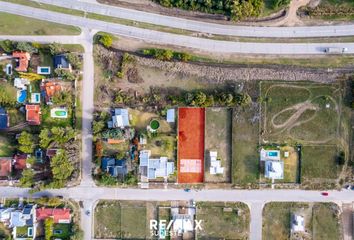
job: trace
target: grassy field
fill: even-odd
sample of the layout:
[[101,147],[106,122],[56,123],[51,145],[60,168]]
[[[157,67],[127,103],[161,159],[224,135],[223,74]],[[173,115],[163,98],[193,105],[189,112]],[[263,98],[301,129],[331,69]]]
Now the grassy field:
[[[281,181],[288,183],[293,183],[297,182],[298,176],[298,166],[299,168],[298,160],[298,156],[297,152],[294,148],[289,146],[284,146],[286,147],[281,147],[281,160],[284,161],[284,179]],[[286,151],[289,153],[289,157],[285,158],[284,156],[284,152]]]
[[[205,169],[205,182],[230,182],[231,152],[231,142],[232,134],[231,130],[232,126],[232,109],[220,108],[207,108],[206,111],[205,136],[205,149],[206,153],[205,160],[206,158]],[[211,175],[209,170],[210,164],[210,159],[208,153],[211,151],[217,151],[218,157],[221,161],[221,166],[224,167],[224,173],[219,175]]]
[[122,239],[120,238],[129,239],[145,239],[149,234],[148,230],[147,211],[146,202],[131,201],[133,202],[119,201],[100,201],[95,210],[95,222],[94,224],[95,238],[111,238]]
[[0,135],[0,157],[10,157],[12,156],[14,152],[13,152],[15,148],[13,143],[7,137],[3,136]]
[[317,239],[336,240],[342,239],[341,237],[339,220],[336,214],[335,213],[337,206],[336,206],[332,203],[325,203],[321,204],[318,204],[313,207],[313,239]]
[[295,84],[290,83],[288,84],[283,83],[261,82],[261,96],[263,100],[263,114],[262,118],[263,138],[271,142],[297,142],[315,144],[329,143],[335,141],[337,129],[339,123],[340,101],[338,86],[334,85],[324,85],[307,83]]
[[246,108],[244,109],[234,109],[233,113],[232,128],[232,183],[236,184],[240,184],[257,183],[259,180],[259,155],[257,150],[258,146],[258,128],[258,121],[252,121],[252,119],[256,113],[257,109]]
[[0,15],[0,34],[5,35],[80,35],[80,29],[72,26],[65,25],[43,21],[16,15],[6,13],[2,12]]
[[314,179],[319,178],[333,179],[337,178],[338,172],[339,172],[339,168],[336,163],[336,159],[337,150],[336,146],[303,146],[302,157],[302,181]]
[[121,238],[121,209],[119,201],[100,201],[95,209],[94,218],[94,234],[95,238]]
[[206,202],[197,202],[197,219],[202,221],[202,226],[203,230],[197,232],[198,239],[248,239],[250,218],[250,214],[249,209],[247,205],[243,203],[230,203],[212,202],[214,203]]
[[308,232],[304,234],[305,239],[321,240],[324,239],[328,240],[341,239],[340,228],[337,215],[338,207],[335,203],[303,203],[281,202],[277,203],[273,202],[266,204],[263,210],[263,231],[262,235],[264,240],[284,239],[291,239],[290,228],[291,214],[298,214],[304,217],[305,221],[305,230]]

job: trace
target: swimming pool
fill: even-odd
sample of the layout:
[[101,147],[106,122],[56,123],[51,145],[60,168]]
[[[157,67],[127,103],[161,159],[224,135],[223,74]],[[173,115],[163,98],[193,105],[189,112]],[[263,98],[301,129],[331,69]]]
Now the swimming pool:
[[25,90],[20,90],[18,91],[17,92],[17,102],[22,103],[24,103],[26,101],[27,97],[27,91]]
[[37,73],[40,74],[45,75],[49,75],[51,72],[51,68],[49,67],[42,67],[38,66],[37,69]]
[[54,118],[67,118],[68,116],[68,112],[66,108],[55,108],[51,109],[51,117]]
[[268,151],[268,156],[273,157],[277,157],[278,156],[278,152],[276,151],[270,151],[269,153]]

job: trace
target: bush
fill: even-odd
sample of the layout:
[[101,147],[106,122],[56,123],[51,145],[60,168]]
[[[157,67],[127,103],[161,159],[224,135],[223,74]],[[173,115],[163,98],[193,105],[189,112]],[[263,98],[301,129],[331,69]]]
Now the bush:
[[56,55],[60,54],[64,52],[64,48],[62,44],[58,43],[51,43],[53,44],[49,44],[49,48],[51,55]]
[[0,41],[0,47],[4,52],[8,53],[12,53],[12,52],[14,49],[14,45],[12,41],[7,39],[7,40]]
[[113,36],[109,34],[105,33],[103,33],[99,35],[98,42],[101,44],[106,48],[110,48],[112,46],[113,40]]
[[31,43],[25,42],[18,42],[16,45],[16,49],[18,50],[27,52],[32,54],[33,53],[37,53],[38,51],[38,49],[34,47]]

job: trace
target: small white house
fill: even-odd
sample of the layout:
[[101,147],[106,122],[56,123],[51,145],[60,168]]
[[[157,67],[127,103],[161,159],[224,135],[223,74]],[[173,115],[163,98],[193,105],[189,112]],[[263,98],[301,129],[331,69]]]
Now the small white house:
[[14,81],[14,87],[18,88],[16,89],[27,90],[27,85],[31,84],[30,83],[28,79],[20,78],[15,78]]
[[122,128],[127,127],[130,125],[129,122],[129,114],[128,109],[116,108],[112,117],[112,121],[109,121],[108,123],[108,127],[111,128]]
[[217,152],[215,151],[210,151],[210,174],[214,175],[217,174],[223,174],[225,168],[221,167],[221,161],[219,160],[217,160]]
[[175,109],[168,109],[167,112],[166,117],[166,121],[169,123],[174,123],[175,121]]
[[273,161],[269,160],[265,162],[265,177],[271,179],[283,179],[284,169],[284,163],[281,161]]
[[304,217],[300,215],[294,214],[292,214],[291,221],[291,232],[304,232],[305,230],[305,226]]

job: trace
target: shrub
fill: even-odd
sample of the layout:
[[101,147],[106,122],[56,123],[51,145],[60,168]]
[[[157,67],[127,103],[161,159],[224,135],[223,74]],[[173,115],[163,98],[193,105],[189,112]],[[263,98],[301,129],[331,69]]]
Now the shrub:
[[105,33],[103,33],[99,35],[98,42],[104,46],[105,48],[109,48],[111,47],[113,42],[113,38],[112,35]]

